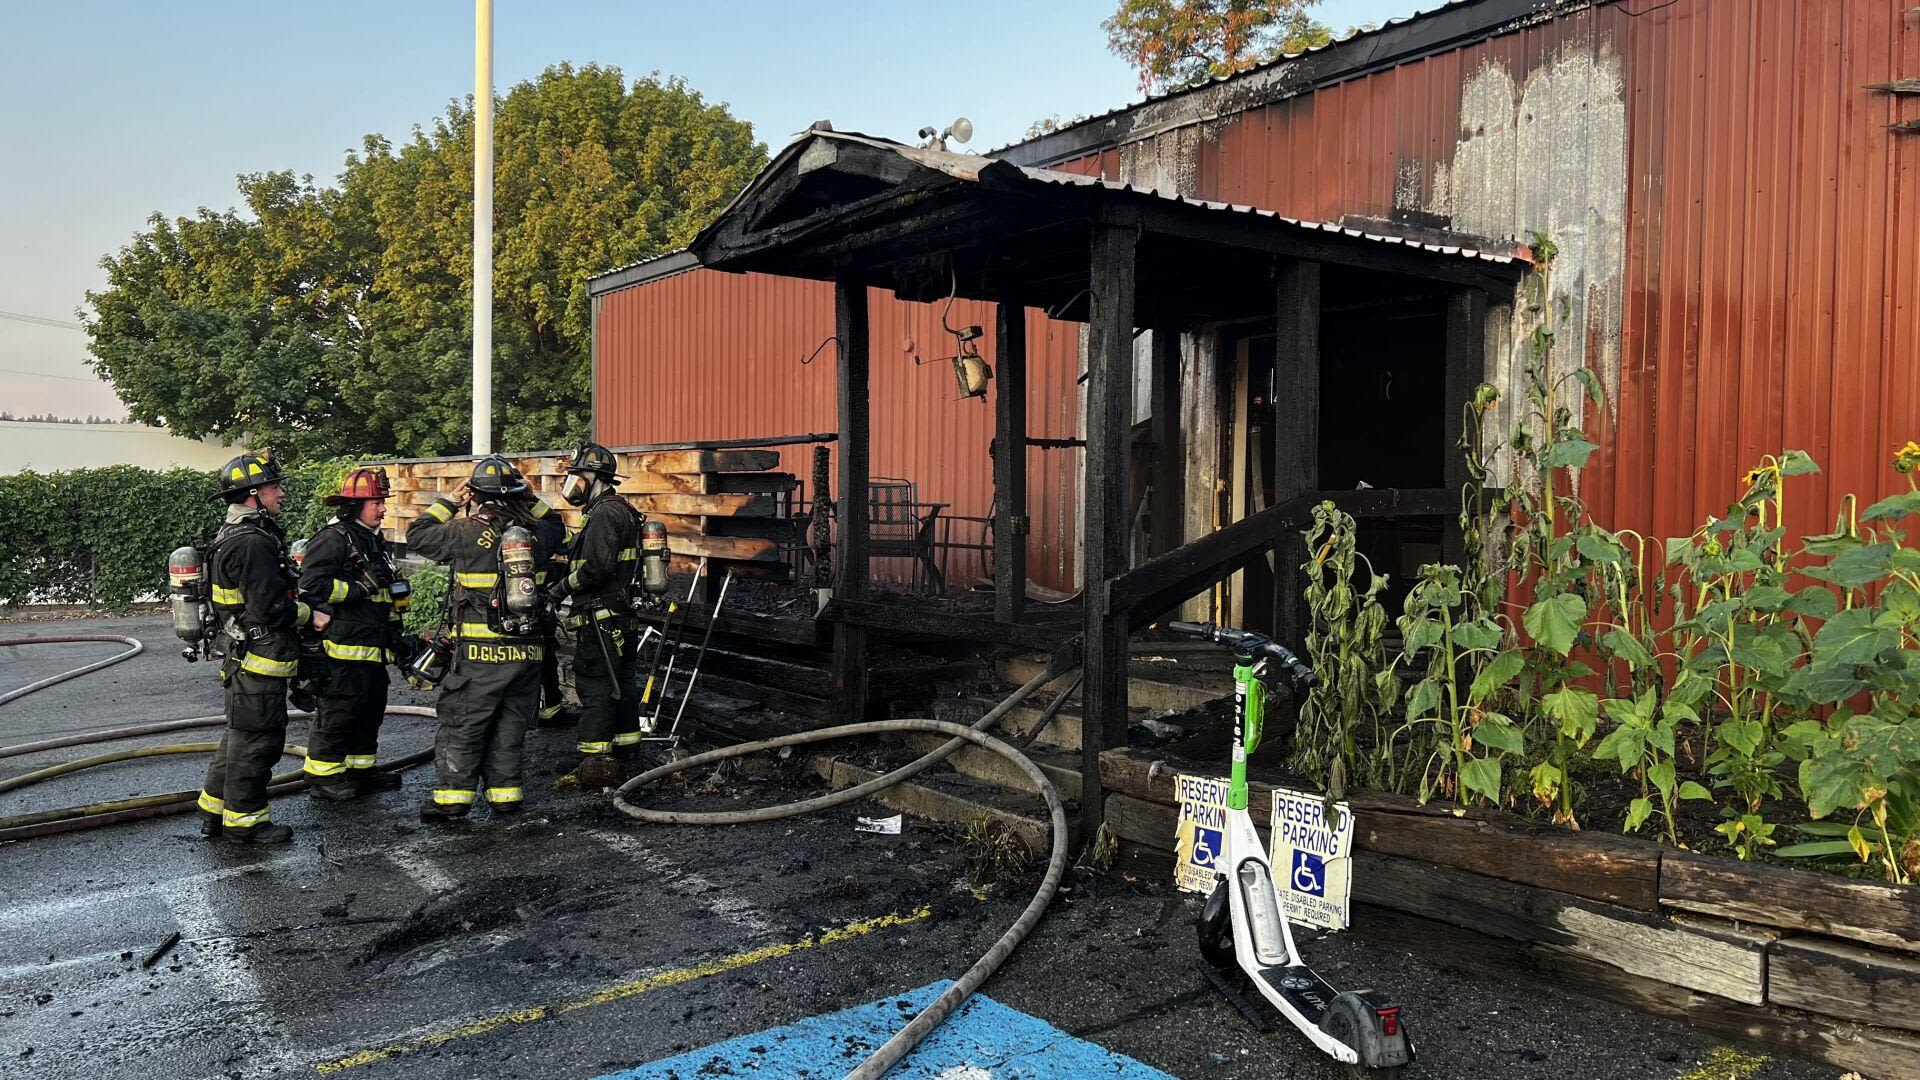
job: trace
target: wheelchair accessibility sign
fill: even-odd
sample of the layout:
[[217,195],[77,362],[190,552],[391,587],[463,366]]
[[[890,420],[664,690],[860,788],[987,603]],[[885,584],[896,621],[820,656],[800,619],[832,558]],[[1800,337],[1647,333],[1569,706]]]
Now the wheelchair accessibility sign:
[[1354,819],[1347,803],[1335,803],[1330,815],[1321,796],[1277,787],[1273,792],[1272,828],[1270,859],[1280,886],[1279,892],[1285,913],[1291,921],[1332,930],[1343,930],[1349,925]]
[[1176,851],[1175,884],[1181,890],[1205,894],[1212,891],[1224,842],[1225,811],[1229,784],[1224,778],[1182,775],[1175,776],[1175,791],[1178,808],[1175,843]]

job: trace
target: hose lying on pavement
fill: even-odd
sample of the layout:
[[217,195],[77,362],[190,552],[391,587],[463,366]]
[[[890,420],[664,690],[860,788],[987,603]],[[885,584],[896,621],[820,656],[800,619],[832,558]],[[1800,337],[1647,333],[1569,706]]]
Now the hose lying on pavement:
[[[613,805],[631,817],[655,824],[690,825],[730,825],[774,820],[842,805],[894,785],[936,765],[968,742],[1003,756],[1026,776],[1048,805],[1052,841],[1049,862],[1039,888],[1014,924],[950,987],[848,1075],[846,1080],[877,1080],[906,1055],[990,977],[1037,924],[1056,893],[1068,862],[1068,831],[1063,802],[1043,771],[1020,751],[985,732],[1046,683],[1063,673],[1052,666],[1026,683],[970,727],[928,719],[899,719],[856,723],[725,747],[651,769],[627,781],[615,794]],[[630,794],[669,775],[722,760],[785,747],[868,734],[897,734],[908,732],[931,732],[953,736],[945,744],[912,762],[875,779],[817,798],[752,810],[703,812],[650,810],[627,801]]]
[[144,644],[136,638],[118,635],[65,635],[61,636],[41,636],[0,639],[0,647],[13,647],[49,644],[106,642],[127,644],[129,649],[109,657],[27,685],[0,695],[0,706],[34,692],[130,659],[144,650]]
[[[200,790],[184,790],[0,818],[0,842],[29,838],[187,812],[196,807]],[[62,747],[112,741],[189,728],[225,726],[225,716],[216,715],[141,725],[0,748],[0,758]],[[141,757],[194,752],[213,752],[217,743],[172,744],[108,753],[44,768],[0,783],[0,793],[86,768]],[[276,796],[305,790],[307,782],[299,770],[271,777],[267,795]],[[397,758],[380,766],[383,770],[396,772],[432,760],[431,749]],[[436,717],[434,709],[416,706],[388,706],[385,714]],[[306,749],[292,744],[282,752],[287,756],[305,756]],[[291,717],[312,717],[310,712],[292,711]]]

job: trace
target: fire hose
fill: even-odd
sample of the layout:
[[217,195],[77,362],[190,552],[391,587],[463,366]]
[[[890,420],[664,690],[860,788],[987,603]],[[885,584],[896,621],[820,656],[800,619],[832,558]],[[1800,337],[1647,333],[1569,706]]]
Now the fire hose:
[[[1039,888],[1013,924],[957,981],[849,1074],[846,1080],[876,1080],[890,1070],[983,984],[1035,927],[1056,894],[1068,863],[1068,832],[1064,806],[1056,789],[1038,766],[1018,750],[986,732],[1039,688],[1064,673],[1052,664],[969,727],[930,719],[897,719],[849,724],[720,748],[660,766],[630,779],[614,794],[613,805],[631,817],[648,823],[672,825],[732,825],[776,820],[846,804],[907,780],[944,760],[967,742],[1004,757],[1025,775],[1048,805],[1052,850]],[[707,764],[769,750],[860,735],[929,732],[952,736],[947,742],[918,759],[871,780],[821,797],[750,810],[706,812],[652,810],[630,803],[627,796],[667,776]]]
[[136,638],[118,635],[63,635],[0,639],[0,647],[48,644],[105,642],[127,644],[129,649],[109,657],[27,685],[0,695],[0,706],[34,692],[130,659],[144,650],[144,644]]
[[[190,811],[196,807],[200,789],[196,788],[0,818],[0,842],[23,839]],[[220,714],[140,725],[0,747],[0,759],[49,750],[149,736],[179,730],[225,726],[226,718]],[[152,757],[216,751],[218,743],[171,744],[115,751],[53,765],[0,781],[0,794],[63,775],[116,762]],[[0,639],[0,647],[87,642],[122,642],[132,646],[129,650],[0,695],[0,704],[123,661],[143,652],[144,645],[137,639],[115,635],[74,635]],[[301,771],[291,771],[270,778],[268,796],[290,794],[308,787]],[[380,767],[397,772],[431,760],[431,750],[405,755]],[[437,716],[434,709],[415,706],[388,706],[387,715]],[[306,747],[289,744],[282,756],[305,756]],[[310,712],[292,711],[290,717],[311,717]]]

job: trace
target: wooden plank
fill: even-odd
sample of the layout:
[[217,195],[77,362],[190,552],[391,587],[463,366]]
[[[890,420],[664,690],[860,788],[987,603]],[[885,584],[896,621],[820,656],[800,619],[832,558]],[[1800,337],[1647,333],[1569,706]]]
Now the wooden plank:
[[[1248,466],[1250,393],[1250,343],[1243,338],[1236,345],[1232,387],[1232,412],[1229,475],[1229,524],[1236,524],[1249,518]],[[1225,622],[1233,626],[1244,626],[1245,573],[1237,566],[1227,580]]]
[[[1192,336],[1192,349],[1183,349],[1181,364],[1181,428],[1185,438],[1183,489],[1188,495],[1185,504],[1185,516],[1177,547],[1198,539],[1220,528],[1220,421],[1226,411],[1220,404],[1222,388],[1218,351],[1219,329],[1205,326]],[[1194,621],[1215,621],[1219,612],[1210,594],[1187,602],[1181,616]]]
[[756,472],[752,473],[725,473],[703,474],[708,492],[723,493],[782,494],[791,492],[797,488],[799,480],[795,474],[784,472]]
[[1891,885],[1792,868],[1745,862],[1692,852],[1667,850],[1662,858],[1659,901],[1669,907],[1857,941],[1887,949],[1920,952],[1920,887]]
[[[1450,491],[1460,492],[1469,480],[1467,457],[1459,447],[1464,431],[1465,411],[1477,386],[1486,379],[1485,332],[1487,293],[1476,288],[1457,291],[1447,300],[1443,410],[1443,486]],[[1444,518],[1442,550],[1443,560],[1460,566],[1467,555],[1458,514]]]
[[668,543],[670,553],[687,556],[737,560],[751,562],[778,562],[783,557],[777,541],[763,539],[677,534],[669,530]]
[[770,517],[778,511],[777,502],[772,495],[740,494],[644,494],[630,497],[628,501],[637,509],[646,514],[697,515],[728,517]]
[[1410,800],[1407,812],[1376,799],[1373,806],[1356,806],[1356,845],[1367,850],[1419,859],[1509,881],[1562,892],[1643,911],[1657,911],[1661,849],[1653,844],[1628,838],[1531,825],[1517,819],[1487,820],[1437,815],[1415,811]]
[[1354,857],[1354,899],[1436,919],[1494,936],[1540,943],[1635,974],[1749,1004],[1765,1002],[1768,945],[1778,934],[1702,917],[1665,918],[1557,892],[1400,857],[1359,850]]
[[[1289,260],[1277,267],[1275,363],[1274,502],[1276,506],[1320,490],[1321,268],[1319,263]],[[1298,569],[1306,560],[1305,542],[1298,529],[1283,531],[1274,544],[1276,566],[1272,596],[1271,626],[1276,640],[1304,653],[1308,619],[1304,575]]]
[[760,449],[738,449],[734,450],[676,450],[647,452],[622,456],[621,463],[625,474],[635,474],[644,472],[670,474],[733,472],[762,472],[778,467],[780,451]]
[[1180,380],[1181,334],[1176,328],[1161,326],[1152,330],[1150,377],[1150,417],[1152,449],[1150,529],[1150,556],[1162,555],[1182,545],[1185,459],[1180,422]]
[[625,476],[617,487],[620,492],[628,496],[671,493],[702,494],[709,490],[713,480],[720,474],[705,474],[699,473],[677,474],[641,472]]
[[1546,981],[1653,1014],[1678,1019],[1692,1028],[1724,1038],[1766,1045],[1793,1055],[1880,1078],[1920,1076],[1920,1038],[1885,1029],[1831,1021],[1804,1012],[1743,1004],[1634,975],[1603,963],[1574,956],[1544,945],[1494,938],[1423,917],[1366,905],[1355,915],[1354,936],[1373,945],[1402,950],[1468,976]]
[[1084,675],[1082,694],[1084,705],[1081,819],[1082,835],[1096,836],[1104,803],[1099,784],[1100,753],[1108,746],[1125,746],[1128,712],[1127,611],[1109,607],[1107,583],[1126,571],[1131,528],[1127,513],[1132,431],[1133,343],[1138,231],[1128,225],[1101,223],[1093,227],[1090,248],[1085,473],[1083,488],[1082,572],[1087,594],[1083,621]]
[[[870,357],[868,299],[866,287],[856,275],[847,272],[835,280],[835,330],[839,348],[836,372],[836,408],[841,436],[836,517],[839,556],[834,566],[834,595],[854,601],[866,599],[870,570],[867,547],[870,468]],[[837,711],[851,723],[865,718],[869,699],[866,628],[844,621],[834,623],[833,656],[834,703]]]
[[1176,808],[1167,804],[1145,800],[1121,793],[1109,793],[1106,797],[1105,821],[1121,839],[1171,852],[1175,847]]
[[1378,518],[1432,516],[1453,512],[1452,497],[1440,489],[1371,489],[1323,493],[1278,504],[1136,567],[1108,585],[1109,605],[1126,610],[1133,629],[1143,628],[1191,596],[1256,558],[1261,558],[1278,537],[1289,530],[1297,530],[1310,521],[1312,504],[1324,498],[1357,518]]
[[997,498],[994,538],[995,619],[1004,623],[1018,623],[1026,603],[1028,508],[1027,478],[1028,458],[1027,448],[1026,308],[1002,302],[995,307],[995,346],[998,369],[995,380],[995,433],[993,443],[994,484]]
[[1820,938],[1794,937],[1776,942],[1770,950],[1767,999],[1770,1003],[1800,1008],[1829,1016],[1909,1030],[1920,1030],[1920,959]]
[[932,610],[905,603],[881,603],[870,601],[846,600],[836,597],[821,615],[822,620],[838,623],[846,622],[872,629],[936,639],[940,638],[986,642],[1049,650],[1058,646],[1075,631],[1069,628],[1002,623],[994,619],[959,612]]

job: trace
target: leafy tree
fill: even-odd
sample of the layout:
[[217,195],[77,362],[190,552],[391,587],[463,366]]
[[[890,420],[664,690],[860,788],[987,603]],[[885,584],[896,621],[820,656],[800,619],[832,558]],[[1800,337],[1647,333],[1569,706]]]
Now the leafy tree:
[[1121,0],[1115,14],[1103,22],[1111,50],[1136,66],[1142,91],[1155,92],[1190,84],[1211,76],[1227,76],[1292,52],[1331,41],[1331,29],[1311,18],[1306,11],[1319,0]]
[[[157,215],[116,254],[103,258],[109,285],[89,298],[92,367],[113,383],[134,418],[192,437],[211,435],[307,457],[352,454],[440,455],[465,448],[470,430],[472,103],[456,102],[401,144],[369,134],[330,188],[282,170],[239,177],[243,207],[170,219]],[[560,65],[508,91],[496,108],[494,333],[496,441],[509,450],[562,446],[586,425],[590,315],[585,282],[595,273],[687,244],[767,160],[750,127],[678,80],[651,77],[628,83],[617,67]]]

